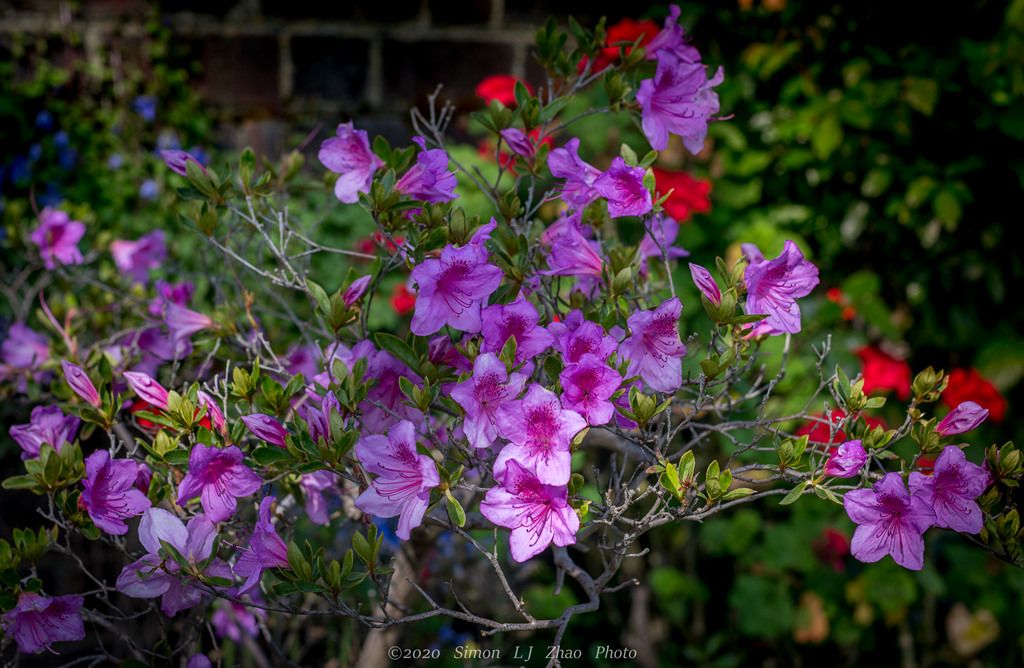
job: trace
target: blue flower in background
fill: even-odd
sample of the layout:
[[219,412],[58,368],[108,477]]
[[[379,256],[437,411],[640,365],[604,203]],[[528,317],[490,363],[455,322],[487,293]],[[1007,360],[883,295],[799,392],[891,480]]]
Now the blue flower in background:
[[158,155],[161,151],[168,150],[180,150],[181,148],[180,140],[175,132],[171,130],[166,130],[157,137],[157,146],[154,152]]
[[197,146],[193,146],[187,151],[201,166],[208,166],[210,163],[210,157],[207,151],[201,147]]
[[139,95],[133,101],[132,106],[135,112],[139,114],[145,121],[150,122],[155,120],[157,101],[155,97],[150,95]]
[[141,185],[139,189],[139,196],[143,199],[148,200],[152,200],[156,198],[158,194],[158,186],[155,180],[151,179],[146,179]]
[[30,162],[36,162],[42,155],[42,146],[37,142],[31,145],[29,150],[28,157]]
[[52,113],[44,109],[37,114],[35,121],[35,127],[47,133],[54,128],[55,122]]
[[7,167],[7,176],[10,182],[16,184],[20,184],[30,181],[32,173],[30,161],[24,156],[20,155],[16,155],[11,160]]
[[55,133],[53,137],[54,145],[60,148],[65,148],[69,146],[70,142],[69,136],[67,132],[63,130],[60,130]]
[[115,154],[110,155],[106,163],[109,170],[114,171],[120,168],[124,164],[124,160],[122,155],[118,153],[113,153]]
[[57,161],[59,166],[64,170],[69,171],[73,170],[77,162],[77,150],[70,148],[62,148],[58,154]]
[[36,193],[36,200],[38,204],[44,207],[55,207],[64,201],[65,198],[57,183],[53,182],[46,182],[44,191]]

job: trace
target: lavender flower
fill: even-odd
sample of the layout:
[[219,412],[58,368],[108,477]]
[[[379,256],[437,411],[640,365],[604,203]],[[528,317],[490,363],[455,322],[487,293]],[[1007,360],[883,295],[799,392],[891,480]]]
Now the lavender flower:
[[73,641],[82,640],[85,636],[84,624],[80,612],[83,601],[82,596],[72,595],[49,598],[36,593],[24,592],[19,596],[17,605],[2,616],[3,635],[13,638],[17,644],[19,652],[26,654],[38,653],[44,648],[52,652],[50,644],[57,641]]
[[833,451],[826,462],[823,473],[826,475],[844,478],[855,476],[867,460],[867,455],[859,439],[842,443]]
[[565,219],[565,223],[562,233],[553,240],[551,248],[547,258],[549,269],[537,272],[544,275],[583,276],[590,276],[597,277],[601,275],[602,259],[600,255],[594,247],[596,244],[584,237],[580,212],[576,212]]
[[261,502],[259,508],[259,517],[247,546],[242,552],[234,568],[235,574],[247,580],[238,591],[240,597],[257,587],[264,571],[277,567],[288,568],[287,547],[278,534],[272,520],[271,506],[277,498],[267,496]]
[[859,525],[855,531],[851,544],[851,552],[855,558],[866,563],[876,562],[886,555],[891,555],[896,563],[912,570],[920,570],[923,566],[924,543],[923,534],[935,521],[935,513],[924,497],[909,494],[899,473],[889,472],[871,489],[855,489],[846,493],[843,502],[844,507],[851,520]]
[[364,295],[373,277],[372,275],[366,275],[353,281],[345,291],[342,298],[347,307],[351,307],[359,301]]
[[81,420],[74,416],[65,416],[59,407],[53,406],[37,406],[32,411],[29,424],[15,425],[10,428],[10,435],[21,447],[23,451],[21,456],[22,460],[38,459],[41,446],[45,443],[49,444],[59,453],[64,443],[72,443]]
[[[566,316],[564,323],[552,323],[548,329],[553,333],[560,332],[556,341],[555,348],[562,353],[564,362],[568,364],[579,362],[583,355],[591,353],[601,360],[605,360],[617,350],[619,343],[615,338],[607,334],[601,326],[591,321],[574,322],[574,314],[578,314],[582,319],[582,312],[575,310]],[[571,322],[574,326],[568,327]]]
[[641,107],[641,121],[643,132],[654,149],[660,151],[667,147],[669,132],[681,136],[684,146],[695,155],[702,149],[707,132],[708,123],[719,110],[718,95],[711,89],[724,81],[724,72],[720,67],[712,79],[707,79],[704,65],[699,62],[689,62],[677,52],[663,49],[659,52],[657,69],[654,77],[641,82],[636,98]]
[[557,395],[538,384],[531,384],[522,400],[508,401],[497,410],[497,423],[499,434],[511,442],[500,451],[493,468],[496,479],[500,478],[510,461],[514,460],[531,469],[542,483],[550,485],[566,485],[571,477],[571,440],[587,426],[586,420],[577,412],[564,409]]
[[164,302],[164,322],[169,332],[170,339],[175,351],[181,351],[186,348],[191,351],[191,337],[196,333],[204,329],[211,328],[216,326],[212,319],[205,315],[191,310],[172,302]]
[[521,156],[531,159],[535,157],[536,153],[536,148],[524,132],[516,128],[505,128],[499,133],[513,152]]
[[941,420],[936,427],[935,431],[942,436],[949,436],[964,433],[972,430],[981,424],[989,415],[989,410],[972,401],[966,401],[961,403]]
[[608,213],[611,218],[626,216],[640,216],[651,211],[653,207],[651,193],[643,184],[645,170],[639,167],[629,167],[621,156],[613,159],[609,169],[594,180],[593,187],[599,194],[608,200]]
[[326,525],[330,523],[328,511],[323,492],[329,491],[335,494],[339,493],[334,472],[321,470],[308,474],[302,475],[299,483],[305,495],[305,509],[310,520],[317,524]]
[[328,139],[322,143],[318,156],[320,160],[328,170],[341,174],[335,185],[335,195],[341,202],[354,203],[358,201],[358,193],[369,193],[374,173],[380,168],[384,166],[384,162],[371,151],[366,130],[354,130],[351,122],[339,125],[337,129],[337,137]]
[[581,414],[589,425],[600,425],[608,423],[616,412],[610,398],[621,384],[622,378],[618,372],[605,364],[602,359],[592,353],[586,353],[580,357],[578,362],[567,364],[560,374],[560,382],[564,390],[562,401],[564,406]]
[[397,535],[404,540],[408,540],[412,529],[420,525],[428,505],[431,490],[441,484],[433,458],[416,453],[416,433],[412,422],[403,420],[389,430],[387,435],[373,435],[362,438],[355,445],[355,453],[364,470],[377,476],[370,485],[355,501],[356,507],[369,515],[382,518],[399,516]]
[[416,282],[419,290],[411,323],[411,329],[414,334],[424,336],[436,333],[446,324],[457,330],[473,333],[479,332],[481,328],[480,310],[483,302],[498,288],[503,276],[501,269],[481,261],[479,250],[471,245],[457,249],[449,243],[442,251],[440,259],[429,258],[412,269],[411,276]]
[[24,393],[27,388],[27,378],[31,377],[37,382],[42,382],[48,377],[48,372],[40,371],[42,365],[50,359],[49,341],[46,336],[33,330],[22,321],[12,323],[8,330],[7,337],[0,345],[0,380],[19,376],[18,391]]
[[956,445],[947,445],[934,463],[933,475],[927,476],[918,472],[911,472],[909,479],[909,486],[912,494],[923,499],[935,512],[935,526],[973,534],[979,533],[983,527],[984,515],[975,500],[984,492],[989,482],[989,475],[981,466],[967,461],[964,452]]
[[269,415],[256,413],[249,415],[241,416],[241,420],[252,433],[265,442],[284,448],[288,447],[285,440],[288,431],[275,419]]
[[414,137],[413,141],[420,146],[421,150],[417,157],[417,162],[395,185],[395,189],[404,193],[414,199],[434,203],[449,201],[457,198],[453,191],[457,184],[455,173],[447,171],[449,160],[447,153],[441,149],[427,150],[424,137]]
[[686,43],[683,28],[679,25],[678,20],[682,12],[678,5],[671,5],[669,16],[665,19],[662,30],[650,40],[646,47],[645,59],[648,60],[660,58],[662,53],[671,53],[684,62],[700,62],[701,56],[695,47]]
[[652,389],[662,392],[674,392],[682,386],[682,370],[681,359],[686,353],[686,348],[679,338],[678,326],[682,305],[677,297],[664,302],[655,309],[642,311],[633,314],[626,320],[632,335],[621,343],[619,351],[621,359],[630,361],[625,375],[630,376],[639,374]]
[[691,263],[689,265],[692,278],[704,297],[716,307],[721,305],[722,295],[720,290],[712,276],[708,270],[702,266]]
[[143,492],[136,488],[139,475],[139,466],[134,460],[126,459],[112,460],[108,451],[98,450],[85,459],[87,476],[83,483],[84,487],[80,499],[81,504],[88,513],[97,527],[111,535],[122,535],[128,532],[128,527],[124,520],[139,515],[152,505],[150,501]]
[[167,167],[177,174],[187,178],[187,171],[186,166],[189,161],[194,162],[205,175],[206,171],[201,162],[187,152],[180,150],[173,149],[171,150],[160,150],[159,153]]
[[89,377],[80,367],[65,360],[61,361],[65,378],[72,390],[88,403],[99,410],[102,404],[97,390]]
[[766,261],[758,248],[751,244],[743,244],[742,248],[750,264],[746,267],[744,276],[747,292],[746,310],[748,314],[767,314],[767,318],[757,324],[770,328],[773,333],[797,333],[801,330],[800,311],[795,299],[808,295],[819,282],[817,267],[805,259],[796,244],[790,240],[786,240],[781,255],[770,261]]
[[544,328],[538,326],[539,315],[535,306],[523,298],[507,304],[497,304],[486,307],[481,311],[483,343],[480,348],[481,352],[499,352],[510,337],[515,337],[517,347],[514,363],[519,364],[537,357],[551,346],[554,337]]
[[514,373],[509,375],[505,366],[494,353],[482,353],[475,359],[472,377],[455,386],[451,391],[451,398],[466,410],[463,429],[470,444],[476,448],[485,448],[491,446],[498,437],[497,420],[497,412],[500,406],[517,398],[526,383],[528,373]]
[[78,221],[72,221],[66,212],[45,207],[39,215],[41,223],[30,235],[30,240],[40,248],[40,256],[48,270],[52,270],[58,265],[79,265],[85,260],[77,246],[85,231],[85,225]]
[[[189,608],[203,601],[208,594],[193,584],[198,573],[210,576],[231,579],[232,573],[230,567],[212,552],[217,533],[214,523],[204,513],[194,516],[186,527],[178,517],[166,510],[153,507],[144,512],[138,528],[139,540],[148,553],[140,559],[125,566],[116,581],[116,589],[127,596],[135,598],[155,598],[162,595],[161,608],[166,615],[174,616],[178,611]],[[161,541],[168,543],[182,555],[192,571],[182,577],[180,565],[174,559],[165,559],[158,554],[162,548]]]
[[110,248],[116,265],[124,273],[131,276],[133,283],[144,285],[148,283],[148,270],[160,268],[167,256],[164,230],[158,229],[134,241],[116,240],[112,242]]
[[203,507],[211,522],[217,523],[227,519],[233,515],[237,506],[237,498],[247,496],[256,492],[263,482],[261,478],[241,462],[244,456],[239,447],[232,446],[219,450],[215,447],[197,443],[192,449],[189,460],[189,472],[178,485],[178,505],[184,507],[193,498],[199,495]]
[[489,489],[480,506],[480,513],[495,525],[511,528],[510,551],[514,560],[521,563],[539,554],[553,542],[559,547],[576,543],[575,535],[581,523],[574,510],[568,503],[566,485],[546,485],[532,472],[515,460],[509,460],[505,472],[499,479],[499,485]]
[[594,182],[601,173],[598,169],[581,160],[578,155],[579,139],[573,138],[562,148],[558,148],[551,151],[548,156],[548,164],[553,177],[566,179],[560,193],[560,199],[566,203],[571,210],[580,210],[601,196],[593,187]]

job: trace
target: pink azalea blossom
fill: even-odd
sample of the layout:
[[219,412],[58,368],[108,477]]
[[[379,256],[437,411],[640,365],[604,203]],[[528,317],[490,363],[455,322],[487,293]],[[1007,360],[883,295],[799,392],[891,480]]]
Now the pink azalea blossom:
[[580,413],[589,425],[601,425],[610,422],[615,412],[611,397],[621,384],[622,378],[618,372],[605,364],[603,360],[592,353],[586,353],[579,358],[578,362],[567,364],[560,374],[560,382],[564,390],[562,402],[565,407]]
[[481,260],[479,249],[470,245],[458,249],[450,244],[443,249],[439,259],[429,258],[412,269],[411,275],[419,290],[411,323],[412,333],[422,336],[434,334],[446,324],[457,330],[476,334],[481,328],[480,310],[483,302],[498,288],[503,276],[502,269]]
[[499,434],[510,441],[500,452],[493,466],[495,478],[500,479],[509,461],[514,460],[533,470],[540,482],[550,485],[566,485],[571,477],[571,440],[587,426],[586,420],[576,411],[564,409],[558,396],[540,385],[532,383],[522,400],[505,402],[497,411],[497,423]]
[[724,73],[721,67],[709,81],[704,65],[699,62],[689,62],[677,52],[664,49],[658,53],[658,61],[655,77],[641,82],[636,98],[641,107],[641,123],[643,131],[653,149],[660,151],[667,148],[669,133],[680,135],[684,145],[693,155],[699,153],[703,147],[708,124],[719,111],[718,95],[712,89],[724,81]]
[[409,541],[411,530],[421,524],[429,502],[430,491],[441,483],[433,458],[416,453],[416,430],[411,422],[403,420],[391,428],[386,435],[373,435],[364,437],[357,442],[354,449],[356,456],[366,472],[376,475],[370,485],[355,501],[356,507],[371,516],[383,518],[400,516],[396,536]]
[[451,391],[451,398],[466,410],[463,429],[470,444],[476,448],[486,448],[492,445],[498,437],[497,414],[499,407],[508,402],[516,399],[521,392],[528,377],[528,373],[513,373],[509,375],[505,366],[494,353],[480,353],[474,363],[472,377],[455,386]]
[[935,526],[973,534],[979,533],[983,527],[984,515],[976,501],[989,484],[989,476],[983,467],[968,461],[963,451],[955,445],[947,445],[935,462],[932,475],[927,476],[915,471],[910,474],[909,483],[911,493],[927,502],[935,512]]
[[164,230],[158,229],[134,241],[116,240],[111,243],[110,249],[116,265],[124,273],[131,276],[133,282],[144,285],[148,283],[149,270],[160,268],[167,256]]
[[619,353],[623,360],[628,360],[627,376],[640,375],[651,388],[660,392],[674,392],[682,386],[682,370],[681,359],[686,353],[686,348],[679,338],[678,326],[682,305],[677,297],[664,302],[655,309],[642,311],[633,314],[626,320],[632,335],[620,344]]
[[324,492],[330,492],[336,495],[340,493],[336,483],[336,475],[330,471],[320,470],[309,474],[302,475],[299,483],[305,495],[305,510],[310,520],[317,524],[326,525],[330,523],[328,508],[324,496]]
[[342,298],[347,307],[353,307],[364,295],[373,277],[372,275],[366,275],[353,281],[345,291]]
[[[615,338],[607,334],[601,326],[591,321],[583,321],[575,324],[573,329],[564,326],[560,328],[554,327],[557,323],[552,323],[548,331],[561,331],[555,347],[563,354],[563,361],[567,364],[579,362],[582,356],[589,353],[594,354],[600,360],[605,360],[617,350],[619,343]],[[565,322],[568,324],[572,315],[580,312],[576,310],[568,315]]]
[[72,390],[93,407],[99,409],[101,406],[101,400],[98,392],[88,375],[78,366],[63,359],[61,362],[65,378]]
[[46,268],[52,271],[58,265],[78,265],[85,261],[79,249],[78,244],[85,232],[85,225],[78,221],[71,221],[66,212],[45,207],[39,215],[41,223],[30,235],[30,240],[38,246]]
[[580,211],[566,217],[562,233],[553,239],[551,248],[547,258],[549,269],[538,272],[545,275],[582,276],[600,277],[603,257],[594,248],[595,243],[587,239],[583,233]]
[[447,153],[441,149],[426,150],[425,138],[414,136],[413,141],[422,148],[417,157],[417,162],[395,185],[395,189],[417,200],[434,203],[449,201],[458,197],[453,191],[457,184],[455,173],[447,171],[449,160]]
[[341,174],[335,184],[335,195],[343,203],[354,203],[358,201],[358,193],[369,193],[374,173],[384,165],[383,161],[372,152],[366,131],[353,129],[353,124],[350,120],[347,124],[340,124],[337,129],[337,137],[329,138],[322,143],[318,156],[320,160],[328,170]]
[[139,540],[148,553],[140,559],[125,566],[116,581],[116,589],[127,596],[135,598],[155,598],[162,595],[161,608],[166,615],[174,616],[177,612],[197,605],[210,595],[197,586],[192,575],[182,575],[180,565],[173,559],[160,556],[163,541],[174,547],[194,571],[200,571],[200,563],[206,563],[203,575],[231,579],[232,572],[228,564],[212,553],[217,534],[215,524],[204,513],[194,516],[186,527],[178,517],[165,509],[153,507],[143,513],[138,530]]
[[274,418],[268,415],[258,413],[249,415],[241,416],[241,419],[248,429],[259,438],[269,443],[283,448],[287,447],[285,439],[287,435],[287,430]]
[[15,640],[19,651],[24,654],[37,653],[44,649],[54,652],[50,647],[53,642],[82,640],[85,636],[84,622],[79,611],[84,602],[81,596],[69,595],[50,598],[39,594],[23,591],[19,597],[17,605],[3,615],[2,624],[4,635]]
[[133,459],[111,459],[109,451],[98,450],[85,459],[85,464],[87,476],[83,483],[84,488],[81,494],[80,503],[88,513],[97,527],[110,535],[122,535],[128,532],[128,527],[124,520],[139,515],[152,505],[146,495],[136,487],[139,475],[139,465]]
[[45,443],[49,444],[59,453],[64,444],[73,442],[80,422],[79,418],[72,416],[66,416],[58,406],[37,406],[32,411],[29,424],[11,426],[10,435],[22,448],[21,460],[38,459],[41,446]]
[[14,377],[18,378],[17,390],[23,394],[27,388],[27,378],[32,377],[35,382],[44,382],[50,373],[39,369],[50,359],[49,339],[44,335],[33,330],[21,321],[12,323],[7,332],[7,337],[0,345],[0,381]]
[[239,596],[246,594],[257,587],[264,571],[274,567],[289,568],[287,557],[287,547],[278,534],[272,520],[271,506],[277,498],[267,496],[261,502],[259,508],[259,518],[245,549],[243,549],[239,558],[234,567],[234,573],[246,580],[239,590]]
[[871,489],[857,489],[846,492],[843,504],[850,519],[858,525],[851,542],[851,552],[856,559],[866,563],[875,562],[890,554],[896,563],[912,570],[920,570],[923,566],[924,544],[923,533],[934,524],[936,515],[926,499],[916,494],[912,495],[908,492],[899,473],[890,471]]
[[580,210],[601,196],[593,187],[594,181],[601,175],[601,171],[582,160],[578,155],[579,138],[572,138],[561,148],[553,149],[548,156],[548,165],[553,177],[566,179],[558,197],[563,201],[573,210]]
[[508,461],[507,468],[499,479],[499,484],[489,490],[480,505],[480,513],[495,525],[510,528],[510,553],[515,561],[522,563],[544,551],[552,542],[559,547],[575,544],[580,522],[575,510],[568,504],[567,489],[566,485],[549,485],[544,483],[531,471],[513,459]]
[[517,345],[515,360],[516,365],[535,358],[550,348],[554,338],[547,329],[538,326],[539,316],[536,306],[522,298],[507,304],[494,304],[481,310],[483,343],[480,348],[481,352],[499,352],[508,340],[514,337]]
[[685,41],[684,31],[678,22],[681,12],[679,5],[670,5],[670,15],[665,19],[662,30],[646,45],[645,59],[648,60],[660,58],[662,53],[672,53],[684,62],[700,62],[701,56],[697,49]]
[[974,401],[964,401],[942,419],[936,427],[935,431],[944,437],[964,433],[972,430],[981,424],[989,415],[989,410],[984,408]]
[[800,310],[796,300],[809,294],[819,282],[817,267],[805,259],[796,244],[790,240],[786,240],[781,255],[768,262],[755,245],[743,244],[742,249],[749,262],[743,275],[747,291],[746,310],[748,314],[767,314],[767,318],[757,325],[771,328],[772,333],[798,333],[801,329]]
[[211,522],[217,523],[226,520],[234,514],[237,506],[237,498],[247,496],[256,492],[264,481],[243,463],[244,455],[238,446],[229,446],[220,450],[215,447],[198,443],[193,446],[189,460],[189,472],[178,485],[178,505],[183,507],[187,505],[190,499],[199,496],[203,507]]
[[651,211],[653,207],[651,193],[644,185],[645,170],[639,167],[629,167],[621,157],[615,157],[609,169],[594,180],[593,187],[602,196],[608,200],[608,213],[611,218],[626,216],[640,216]]
[[164,388],[155,380],[146,373],[138,372],[128,371],[123,374],[124,378],[128,384],[137,395],[137,396],[153,406],[162,409],[168,408],[168,391]]
[[692,278],[704,297],[716,306],[721,306],[722,295],[720,289],[712,276],[708,270],[702,266],[691,263],[689,265]]

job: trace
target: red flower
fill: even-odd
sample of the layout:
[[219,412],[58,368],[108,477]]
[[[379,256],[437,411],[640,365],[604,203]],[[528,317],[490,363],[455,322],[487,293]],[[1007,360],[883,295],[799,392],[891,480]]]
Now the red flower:
[[[843,430],[839,430],[831,440],[829,440],[829,426],[826,422],[808,421],[799,427],[795,433],[796,438],[807,434],[810,442],[842,444],[848,438]],[[870,429],[879,426],[889,429],[883,419],[866,415],[862,416]],[[846,416],[841,408],[834,408],[830,413],[831,421],[833,425]],[[824,419],[825,415],[821,413],[818,417]]]
[[[595,61],[592,72],[600,72],[614,62],[618,60],[620,51],[620,46],[610,46],[620,42],[633,42],[643,34],[643,38],[639,45],[646,46],[660,31],[659,25],[651,19],[640,21],[630,18],[625,18],[607,29],[607,46],[602,48]],[[627,47],[625,52],[629,53],[632,49]]]
[[990,411],[989,418],[995,422],[1001,422],[1004,418],[1007,407],[1007,402],[992,383],[980,375],[975,368],[966,369],[956,368],[950,372],[947,388],[942,395],[942,401],[951,409],[955,408],[965,401],[973,401]]
[[[139,428],[150,435],[154,435],[165,427],[139,416],[135,416],[136,413],[145,412],[160,416],[164,415],[164,411],[140,398],[136,398],[129,407],[129,410],[133,415]],[[203,427],[209,430],[213,431],[213,427],[211,423],[209,413],[199,421],[198,426]],[[198,414],[202,407],[197,407],[195,413]]]
[[819,560],[832,565],[837,572],[841,572],[845,569],[844,558],[850,553],[850,541],[844,534],[833,528],[826,527],[818,539],[812,543],[812,547]]
[[695,179],[685,172],[667,170],[654,167],[653,171],[656,181],[657,192],[662,196],[672,190],[671,196],[661,204],[667,215],[679,222],[683,222],[689,219],[693,213],[702,213],[710,210],[710,201],[708,197],[711,187],[711,182]]
[[415,305],[416,295],[410,292],[404,283],[400,283],[393,289],[391,301],[392,306],[398,315],[402,316],[412,311]]
[[905,399],[910,396],[911,386],[911,368],[905,361],[897,359],[889,355],[874,345],[864,347],[857,351],[857,355],[862,359],[862,373],[865,381],[863,390],[866,395],[870,395],[876,390],[894,390],[900,399]]
[[[505,74],[496,74],[485,77],[475,88],[475,93],[484,100],[488,106],[491,101],[496,99],[506,106],[511,107],[515,106],[514,88],[516,83],[522,81],[516,77]],[[533,90],[529,83],[523,82],[532,96]]]

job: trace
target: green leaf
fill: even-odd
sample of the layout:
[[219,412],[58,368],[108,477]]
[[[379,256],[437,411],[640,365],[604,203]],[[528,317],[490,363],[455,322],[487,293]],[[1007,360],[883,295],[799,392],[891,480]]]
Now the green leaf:
[[780,501],[779,505],[789,505],[795,502],[803,494],[808,482],[802,482],[795,487]]
[[812,132],[811,139],[811,148],[818,160],[827,160],[836,149],[843,143],[843,131],[837,114],[833,111],[826,114]]
[[375,332],[373,336],[374,341],[379,348],[388,352],[405,364],[413,371],[419,371],[419,358],[408,344],[404,341],[386,332]]
[[445,494],[448,514],[451,520],[460,527],[465,526],[466,518],[465,512],[460,503],[454,497],[450,491],[446,491]]
[[285,462],[292,462],[296,461],[296,457],[283,448],[277,447],[266,447],[262,446],[257,448],[252,452],[252,457],[256,462],[262,466],[269,466]]
[[307,287],[310,291],[316,302],[321,313],[327,316],[330,314],[330,300],[325,290],[318,284],[307,278],[306,283]]
[[187,465],[189,458],[189,453],[182,449],[177,449],[169,452],[164,455],[164,459],[169,463],[176,466],[182,466]]

